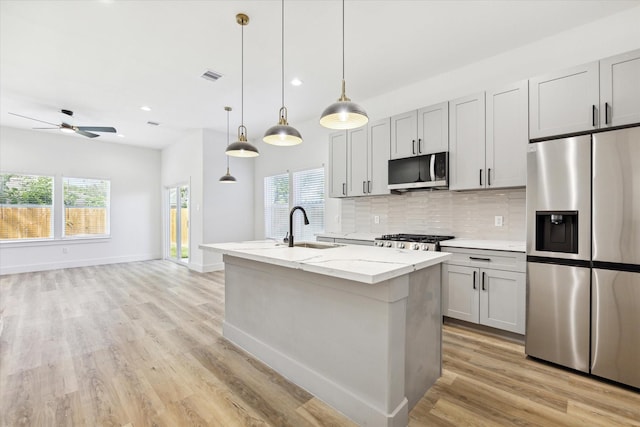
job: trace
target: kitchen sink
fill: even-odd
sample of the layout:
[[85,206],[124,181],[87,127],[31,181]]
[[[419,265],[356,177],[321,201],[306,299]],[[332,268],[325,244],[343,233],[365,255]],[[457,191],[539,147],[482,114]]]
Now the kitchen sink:
[[329,243],[321,242],[296,242],[295,244],[294,242],[294,247],[300,247],[318,249],[326,249],[339,247],[346,246],[342,244]]

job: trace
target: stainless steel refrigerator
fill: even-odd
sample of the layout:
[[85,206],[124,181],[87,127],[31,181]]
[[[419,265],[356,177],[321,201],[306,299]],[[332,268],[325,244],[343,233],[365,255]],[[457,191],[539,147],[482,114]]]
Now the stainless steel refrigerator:
[[528,152],[527,209],[527,312],[526,353],[531,356],[640,388],[640,126],[530,144]]

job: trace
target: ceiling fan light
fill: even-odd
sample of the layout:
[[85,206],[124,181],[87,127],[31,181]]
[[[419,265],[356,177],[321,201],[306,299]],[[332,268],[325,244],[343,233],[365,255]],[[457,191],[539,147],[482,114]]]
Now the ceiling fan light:
[[61,132],[68,133],[73,133],[76,131],[73,128],[69,127],[60,127]]

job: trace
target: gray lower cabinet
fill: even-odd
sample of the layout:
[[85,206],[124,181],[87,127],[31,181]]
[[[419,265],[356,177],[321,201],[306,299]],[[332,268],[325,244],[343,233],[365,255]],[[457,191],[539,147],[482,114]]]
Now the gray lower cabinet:
[[442,291],[442,310],[444,316],[520,334],[525,334],[526,292],[526,262],[524,253],[451,248],[443,248],[448,252],[455,254],[451,260],[443,264]]

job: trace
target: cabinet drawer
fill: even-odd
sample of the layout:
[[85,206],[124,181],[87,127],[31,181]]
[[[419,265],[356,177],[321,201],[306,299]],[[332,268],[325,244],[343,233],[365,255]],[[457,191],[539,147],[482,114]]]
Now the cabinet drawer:
[[476,249],[466,249],[447,247],[442,251],[454,254],[453,256],[447,263],[453,265],[460,265],[467,266],[519,272],[526,272],[526,254],[518,252],[496,251]]

